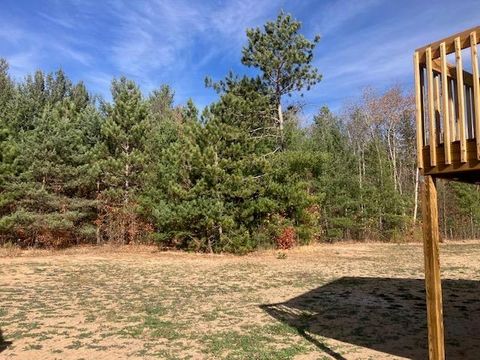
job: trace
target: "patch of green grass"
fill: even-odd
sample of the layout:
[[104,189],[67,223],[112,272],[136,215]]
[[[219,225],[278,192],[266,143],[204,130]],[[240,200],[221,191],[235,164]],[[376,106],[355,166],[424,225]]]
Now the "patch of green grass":
[[42,345],[40,344],[31,344],[27,345],[24,349],[25,350],[38,350],[42,349]]
[[145,334],[152,338],[163,338],[169,340],[175,340],[181,338],[182,334],[181,335],[180,331],[182,327],[177,324],[173,322],[161,319],[155,316],[147,315],[142,323],[136,325],[128,326],[120,330],[119,334],[124,336],[136,338],[141,338]]
[[127,337],[140,338],[143,333],[144,326],[134,325],[132,326],[128,326],[122,329],[118,332],[118,334],[124,337]]
[[109,349],[109,347],[107,346],[91,344],[89,344],[88,343],[87,348],[93,349],[97,351],[105,351]]
[[83,346],[82,344],[79,340],[75,340],[69,345],[65,347],[68,349],[73,349],[77,350]]
[[31,322],[29,323],[25,322],[23,323],[19,323],[18,326],[26,330],[31,330],[38,329],[39,327],[39,323],[37,322]]
[[201,341],[207,345],[207,352],[217,357],[228,359],[244,359],[251,358],[254,353],[254,359],[292,359],[294,356],[308,352],[308,348],[303,344],[292,341],[285,340],[277,342],[277,338],[293,334],[297,331],[284,324],[275,324],[253,328],[251,327],[247,328],[243,331],[229,331],[207,335]]
[[145,319],[144,326],[150,330],[151,336],[158,338],[164,338],[169,340],[173,340],[177,339],[181,336],[178,330],[178,325],[172,322],[159,319],[155,317],[150,316]]
[[88,314],[87,316],[86,314],[85,321],[86,322],[93,322],[98,318],[93,314]]
[[94,334],[93,332],[89,331],[85,332],[82,332],[76,336],[78,337],[76,338],[82,339],[89,338],[93,336]]

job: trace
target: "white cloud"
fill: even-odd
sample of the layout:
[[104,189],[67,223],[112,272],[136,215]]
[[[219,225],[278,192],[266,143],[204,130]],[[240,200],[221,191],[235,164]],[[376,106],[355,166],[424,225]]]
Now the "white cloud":
[[[70,0],[50,2],[49,11],[39,12],[38,17],[45,27],[34,28],[20,19],[11,19],[0,14],[0,56],[8,57],[14,76],[21,76],[45,65],[59,66],[67,62],[74,63],[73,68],[97,91],[107,95],[112,76],[127,75],[137,81],[146,93],[164,82],[170,82],[182,99],[191,96],[207,103],[209,91],[203,89],[203,71],[212,73],[227,66],[239,64],[240,50],[245,41],[245,28],[260,26],[268,19],[273,19],[283,6],[302,19],[307,33],[319,32],[323,38],[318,46],[316,64],[324,75],[323,81],[305,97],[308,106],[330,102],[337,104],[341,99],[359,93],[360,88],[368,85],[381,86],[399,81],[408,85],[411,80],[411,57],[414,49],[428,42],[478,23],[478,12],[473,11],[478,0],[465,0],[455,3],[444,2],[435,7],[411,0],[403,3],[404,9],[413,6],[415,11],[403,11],[403,15],[393,13],[393,5],[386,0],[341,0],[298,2],[259,0],[200,1],[184,0],[116,1]],[[388,8],[388,15],[382,16],[381,11]]]
[[62,14],[62,17],[58,17],[52,16],[42,12],[40,12],[39,15],[49,21],[55,24],[70,29],[74,29],[75,25],[74,21],[66,14]]
[[280,6],[278,2],[259,0],[236,0],[228,2],[228,5],[213,10],[210,19],[216,30],[226,37],[238,42],[244,39],[246,28],[257,26],[264,22],[265,18],[268,16],[275,16]]
[[381,3],[382,0],[336,0],[330,2],[319,12],[320,16],[317,21],[318,30],[323,34],[331,33],[332,32],[340,27],[345,25],[355,17],[364,13],[373,7]]
[[49,33],[25,28],[14,22],[10,22],[3,19],[3,25],[0,29],[0,39],[10,44],[5,49],[1,55],[7,58],[13,73],[14,77],[21,77],[41,67],[43,61],[54,57],[58,63],[54,65],[60,66],[62,62],[66,60],[76,62],[85,65],[89,65],[93,59],[91,55],[75,47],[68,38],[57,33]]
[[182,55],[192,44],[194,35],[202,31],[204,23],[196,9],[187,6],[181,2],[177,2],[168,4],[162,0],[151,3],[131,3],[127,6],[117,2],[111,11],[118,22],[114,31],[115,39],[111,47],[111,61],[124,73],[136,76],[147,75],[151,71],[167,67],[173,64],[177,67],[181,66],[185,59]]
[[[363,88],[370,86],[382,90],[393,84],[400,84],[409,91],[413,80],[412,56],[415,49],[428,43],[474,25],[477,16],[467,9],[473,4],[466,2],[461,5],[456,3],[446,3],[441,7],[431,7],[415,4],[413,9],[403,12],[402,16],[378,18],[375,23],[371,23],[372,13],[362,8],[351,8],[347,13],[333,21],[325,21],[327,32],[320,28],[326,34],[318,47],[316,65],[324,76],[323,80],[310,95],[311,102],[316,103],[327,102],[336,110],[346,101],[358,96]],[[359,17],[360,27],[348,26],[346,20],[354,16]],[[380,5],[376,1],[365,3],[358,1],[366,7]],[[336,10],[331,10],[330,15],[326,14],[333,17]],[[329,48],[323,48],[324,41]],[[457,13],[464,16],[453,16]]]
[[7,58],[10,66],[10,72],[16,80],[22,80],[25,76],[38,68],[38,52],[34,50],[27,50],[22,52],[18,52],[12,55]]
[[[238,48],[243,40],[246,27],[258,24],[276,5],[264,0],[258,1],[249,0],[243,1],[231,1],[219,6],[206,5],[205,3],[180,1],[173,2],[161,0],[149,3],[133,3],[125,4],[115,2],[111,10],[113,14],[120,23],[116,30],[116,37],[111,48],[111,60],[122,72],[136,76],[140,76],[155,70],[160,71],[173,67],[178,71],[185,69],[187,61],[189,66],[196,66],[210,60],[212,56],[229,50],[233,47]],[[198,59],[191,59],[193,45],[200,39],[202,43],[208,44],[209,48],[203,48],[204,54]]]

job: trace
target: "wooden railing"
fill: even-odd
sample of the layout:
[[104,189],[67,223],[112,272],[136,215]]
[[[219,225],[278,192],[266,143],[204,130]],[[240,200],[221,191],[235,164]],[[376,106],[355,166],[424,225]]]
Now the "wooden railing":
[[[480,27],[476,27],[436,42],[416,50],[414,58],[417,140],[417,150],[418,166],[425,174],[433,171],[437,173],[444,171],[450,172],[480,169],[480,89],[477,44],[480,40]],[[454,64],[449,64],[447,56],[454,53]],[[464,70],[465,64],[471,66],[472,73]],[[461,51],[470,47],[470,51]]]

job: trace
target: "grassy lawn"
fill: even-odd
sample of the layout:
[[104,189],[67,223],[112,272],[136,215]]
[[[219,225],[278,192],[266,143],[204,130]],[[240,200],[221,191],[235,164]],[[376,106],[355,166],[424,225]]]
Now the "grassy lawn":
[[[22,252],[12,257],[5,249],[0,251],[0,328],[3,334],[0,338],[0,357],[8,359],[151,359],[357,359],[426,358],[426,331],[423,280],[423,257],[421,244],[338,244],[299,248],[282,254],[273,250],[242,257],[226,255],[204,255],[167,252],[156,252],[154,248],[81,248],[56,252],[38,251]],[[459,242],[442,245],[442,269],[444,281],[447,353],[451,358],[475,358],[480,348],[480,300],[480,242]]]

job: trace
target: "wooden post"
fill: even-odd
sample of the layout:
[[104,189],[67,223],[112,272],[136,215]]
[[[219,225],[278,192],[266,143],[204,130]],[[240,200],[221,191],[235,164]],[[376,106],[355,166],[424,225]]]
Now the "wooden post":
[[422,202],[423,220],[424,253],[425,263],[425,278],[427,309],[429,356],[430,360],[445,360],[444,339],[443,314],[442,305],[442,294],[440,273],[439,250],[439,233],[438,218],[437,195],[435,180],[430,176],[425,176],[422,190],[423,196]]
[[460,154],[461,162],[463,163],[467,162],[466,140],[465,127],[465,101],[464,90],[463,69],[462,56],[461,49],[462,51],[461,41],[458,36],[455,40],[455,45],[457,80],[457,107],[459,116],[458,120],[459,126]]
[[477,157],[480,161],[480,93],[479,70],[478,63],[477,40],[477,36],[475,31],[470,34],[471,58],[472,65],[473,85],[473,91],[474,113],[474,124],[476,143]]
[[436,118],[435,114],[434,95],[434,79],[432,67],[432,53],[430,47],[426,49],[426,60],[427,82],[428,94],[427,98],[428,104],[429,129],[430,161],[430,165],[433,167],[437,165],[436,155],[437,139]]
[[450,127],[450,122],[449,117],[450,113],[449,108],[449,93],[448,89],[449,85],[446,49],[446,46],[444,42],[440,44],[441,60],[442,92],[441,96],[442,102],[442,112],[444,137],[443,138],[444,142],[445,160],[445,164],[452,164],[451,150]]
[[416,114],[416,121],[417,151],[417,162],[418,168],[423,169],[423,159],[424,133],[424,127],[423,122],[424,122],[422,105],[423,101],[422,95],[423,77],[423,69],[421,74],[420,70],[419,57],[418,51],[414,53],[414,66],[415,88]]

